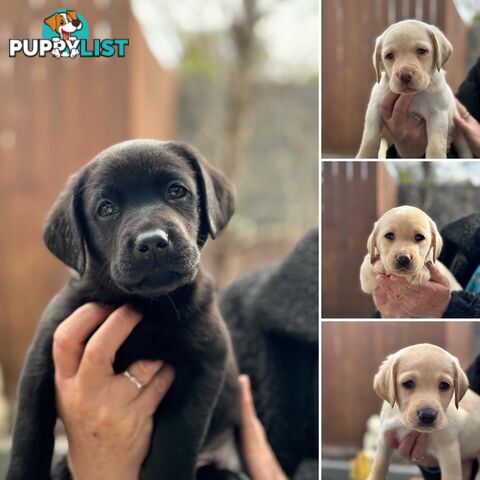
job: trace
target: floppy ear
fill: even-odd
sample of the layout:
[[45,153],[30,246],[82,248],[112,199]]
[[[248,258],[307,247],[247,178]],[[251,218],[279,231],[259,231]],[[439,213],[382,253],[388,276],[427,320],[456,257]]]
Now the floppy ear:
[[82,275],[85,270],[85,252],[84,241],[85,237],[83,215],[81,209],[81,198],[86,170],[84,169],[70,178],[64,190],[52,208],[47,218],[43,234],[44,241],[49,250],[58,258],[68,266],[74,269]]
[[200,246],[205,243],[209,234],[214,240],[225,227],[233,215],[236,201],[235,196],[235,191],[233,185],[227,177],[219,170],[212,165],[192,147],[184,143],[178,142],[171,142],[166,145],[176,153],[187,159],[194,170],[196,174],[200,198],[201,215],[202,217],[199,238]]
[[73,21],[78,20],[76,11],[74,10],[67,10],[66,12],[72,19]]
[[434,26],[430,25],[428,28],[428,33],[431,39],[433,47],[433,51],[434,67],[436,67],[438,71],[443,67],[448,60],[451,55],[453,51],[453,47],[441,30]]
[[59,20],[60,16],[58,13],[54,13],[49,17],[45,19],[44,18],[44,23],[48,25],[53,31],[57,31],[57,29],[59,25]]
[[376,74],[377,82],[377,83],[380,82],[381,77],[382,73],[382,61],[381,54],[383,38],[383,34],[382,36],[377,37],[373,56],[373,62]]
[[454,388],[455,402],[455,406],[458,410],[459,403],[466,393],[468,389],[468,380],[467,376],[461,367],[457,358],[453,356],[454,372]]
[[388,402],[393,407],[396,401],[396,380],[398,361],[396,354],[392,354],[387,357],[387,359],[383,362],[374,378],[374,390],[383,400]]
[[434,221],[430,219],[429,224],[430,222],[431,236],[432,237],[431,244],[433,260],[433,264],[437,260],[440,255],[441,251],[443,247],[443,241],[441,236]]
[[375,260],[376,239],[377,237],[379,227],[379,223],[375,222],[373,231],[372,232],[368,238],[367,243],[367,249],[369,253],[370,259],[370,263],[373,264]]

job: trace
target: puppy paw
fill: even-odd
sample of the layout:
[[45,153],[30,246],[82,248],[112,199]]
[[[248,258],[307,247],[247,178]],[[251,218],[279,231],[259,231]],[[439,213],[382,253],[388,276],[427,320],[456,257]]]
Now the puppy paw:
[[78,54],[79,56],[79,50],[77,49],[72,49],[70,54],[70,58],[75,58]]

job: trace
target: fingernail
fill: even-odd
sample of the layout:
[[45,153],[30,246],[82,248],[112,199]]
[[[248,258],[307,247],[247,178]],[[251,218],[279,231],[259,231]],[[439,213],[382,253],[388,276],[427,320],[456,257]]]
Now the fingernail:
[[245,374],[241,374],[239,377],[240,386],[242,390],[245,400],[250,401],[248,402],[253,401],[251,391],[251,382],[249,376]]

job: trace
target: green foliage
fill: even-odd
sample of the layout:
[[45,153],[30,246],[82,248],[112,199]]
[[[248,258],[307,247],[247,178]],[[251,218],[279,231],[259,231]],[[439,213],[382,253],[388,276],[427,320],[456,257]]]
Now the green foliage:
[[199,34],[193,36],[185,41],[185,48],[181,67],[184,74],[188,75],[199,76],[211,79],[217,79],[223,76],[224,70],[223,62],[218,53],[218,44],[219,40],[218,35],[212,34]]

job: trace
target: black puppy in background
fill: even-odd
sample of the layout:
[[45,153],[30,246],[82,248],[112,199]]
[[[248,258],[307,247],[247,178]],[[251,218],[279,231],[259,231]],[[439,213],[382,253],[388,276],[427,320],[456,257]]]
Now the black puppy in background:
[[[114,364],[115,372],[125,371],[134,361],[160,359],[174,366],[176,373],[174,384],[155,414],[150,451],[142,468],[141,479],[191,480],[195,477],[196,459],[200,451],[208,451],[224,440],[230,442],[237,422],[237,372],[229,335],[216,304],[213,281],[199,266],[200,252],[209,235],[213,238],[225,227],[233,213],[235,201],[233,187],[226,177],[186,144],[137,139],[116,145],[102,152],[72,178],[51,212],[46,224],[44,240],[51,252],[75,271],[67,284],[48,306],[42,318],[22,374],[8,480],[50,479],[56,417],[52,340],[56,327],[78,307],[92,301],[119,306],[128,303],[143,314],[142,320],[118,351]],[[239,471],[238,458],[228,458],[222,468],[236,463]],[[236,474],[225,473],[214,478],[237,478]]]

